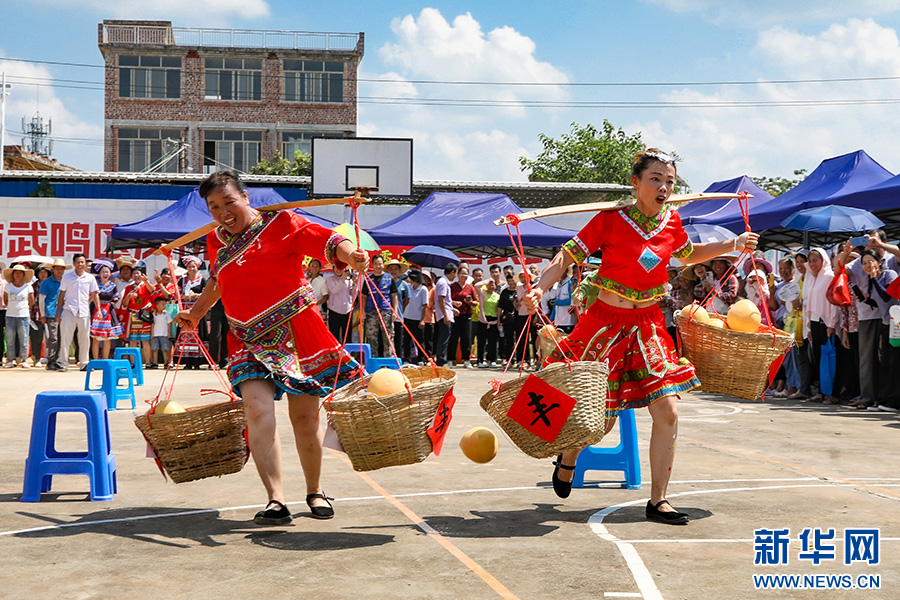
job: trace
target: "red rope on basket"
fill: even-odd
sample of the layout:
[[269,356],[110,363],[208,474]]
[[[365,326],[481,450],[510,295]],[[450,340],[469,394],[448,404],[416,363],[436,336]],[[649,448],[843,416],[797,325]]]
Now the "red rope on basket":
[[[515,238],[508,223],[506,227],[514,251],[523,271],[526,275],[525,280],[526,294],[532,291],[530,279],[527,275],[527,266],[521,234],[519,227],[520,219],[515,215],[508,215],[511,224],[515,227],[516,233]],[[535,311],[529,314],[524,327],[517,340],[514,348],[517,348],[522,339],[522,335],[530,330],[532,317],[536,314],[538,319],[546,326],[553,326],[548,317],[538,305]],[[515,356],[514,352],[509,358],[499,381],[494,380],[490,382],[496,393]],[[549,336],[563,357],[563,361],[571,371],[572,360],[566,356],[564,349],[560,346],[559,341],[553,336]],[[524,370],[524,358],[527,351],[527,342],[523,347],[519,370],[520,377]]]
[[[149,427],[149,415],[153,414],[161,396],[166,400],[171,399],[178,365],[180,367],[184,352],[183,348],[186,341],[195,342],[211,369],[215,374],[224,390],[215,390],[229,396],[233,405],[238,401],[229,382],[225,379],[217,365],[203,344],[196,329],[189,329],[181,327],[174,346],[179,349],[177,363],[168,363],[162,379],[159,392],[153,399],[144,401],[150,405],[150,409],[147,413],[147,419]],[[172,251],[161,248],[162,252],[166,255],[169,270],[173,277],[175,269],[172,257]],[[183,309],[183,303],[176,279],[174,285],[176,304],[180,313]],[[172,376],[169,380],[169,372],[172,372]]]

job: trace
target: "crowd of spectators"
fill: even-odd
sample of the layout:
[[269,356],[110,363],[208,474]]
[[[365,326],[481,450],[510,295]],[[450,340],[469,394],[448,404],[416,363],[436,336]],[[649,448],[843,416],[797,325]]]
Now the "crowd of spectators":
[[189,307],[204,289],[207,279],[199,272],[203,264],[199,257],[185,256],[175,276],[166,268],[148,277],[146,264],[126,255],[114,260],[106,258],[88,259],[82,254],[74,254],[71,264],[60,258],[48,263],[14,262],[12,266],[4,269],[0,287],[0,340],[5,341],[6,368],[26,368],[42,367],[52,371],[68,371],[73,355],[75,368],[85,370],[90,359],[108,359],[117,346],[137,346],[147,369],[177,363],[189,369],[197,369],[206,364],[200,344],[207,348],[219,368],[227,364],[227,321],[214,310],[200,326],[196,337],[179,341],[179,330],[171,321],[178,311],[175,291],[176,285],[184,305]]

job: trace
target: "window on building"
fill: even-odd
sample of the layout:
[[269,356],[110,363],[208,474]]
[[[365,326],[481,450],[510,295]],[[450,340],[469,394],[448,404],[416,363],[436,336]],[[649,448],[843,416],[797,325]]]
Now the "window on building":
[[317,61],[283,60],[283,66],[284,88],[283,97],[285,101],[298,102],[343,103],[343,78],[344,62]]
[[154,171],[175,173],[179,171],[180,154],[176,154],[181,140],[181,131],[177,129],[123,129],[117,130],[118,144],[118,171],[137,172],[148,170],[152,167]]
[[119,60],[119,97],[126,98],[158,98],[179,99],[181,95],[181,71],[182,63],[180,57],[160,56],[142,56],[120,55]]
[[314,138],[343,138],[342,134],[312,132],[282,132],[282,154],[286,159],[293,160],[296,152],[299,151],[303,154],[307,155],[311,154],[311,140]]
[[262,59],[222,58],[205,58],[205,100],[261,100],[262,78]]
[[216,130],[206,130],[204,134],[204,172],[213,172],[220,168],[231,167],[242,172],[247,172],[260,161],[260,154],[262,138],[262,131]]

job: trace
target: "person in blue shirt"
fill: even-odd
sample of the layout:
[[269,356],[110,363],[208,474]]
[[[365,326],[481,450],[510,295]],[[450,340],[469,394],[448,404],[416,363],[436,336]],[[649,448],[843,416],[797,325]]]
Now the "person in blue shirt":
[[39,294],[41,321],[46,327],[46,346],[47,370],[56,371],[61,370],[58,364],[58,357],[60,349],[59,321],[56,317],[57,313],[57,306],[61,281],[66,270],[71,269],[72,265],[67,265],[63,259],[56,259],[51,265],[52,276],[47,278],[41,282]]
[[404,329],[404,307],[410,296],[411,285],[406,281],[409,265],[401,262],[394,258],[385,264],[385,271],[392,276],[397,288],[397,314],[394,315],[394,334],[393,332],[394,346],[399,356],[401,353],[401,348],[409,344],[409,336]]
[[398,309],[397,286],[392,276],[384,271],[384,258],[380,255],[375,255],[371,262],[373,273],[368,278],[378,290],[370,290],[368,281],[363,282],[361,292],[366,297],[365,320],[365,341],[370,345],[372,356],[383,357],[388,356],[390,349],[390,340],[393,336],[393,314],[399,314]]

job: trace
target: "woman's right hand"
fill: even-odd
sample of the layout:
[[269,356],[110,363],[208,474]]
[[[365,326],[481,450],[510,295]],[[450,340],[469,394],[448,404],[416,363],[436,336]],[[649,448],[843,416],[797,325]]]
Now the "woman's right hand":
[[173,321],[178,325],[189,330],[193,330],[197,328],[198,324],[198,320],[191,315],[189,310],[183,310],[178,313]]
[[534,286],[532,290],[525,295],[523,299],[526,307],[529,313],[533,313],[540,307],[540,303],[543,291],[540,287]]

